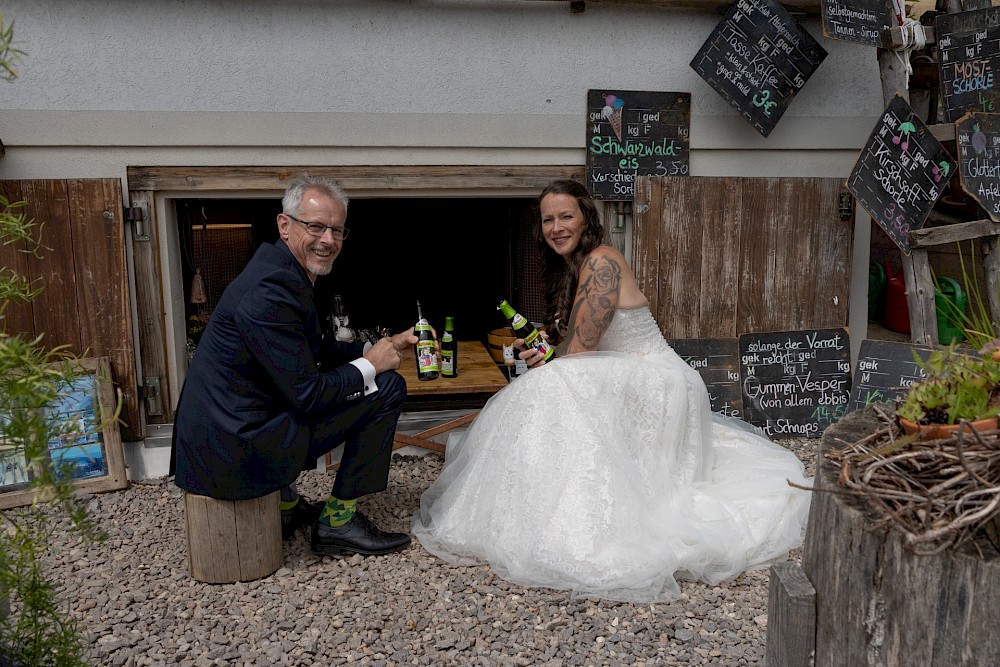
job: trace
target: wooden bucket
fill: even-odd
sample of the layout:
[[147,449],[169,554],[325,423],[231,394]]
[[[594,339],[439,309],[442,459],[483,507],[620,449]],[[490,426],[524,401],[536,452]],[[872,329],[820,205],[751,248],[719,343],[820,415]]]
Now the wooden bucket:
[[495,362],[501,364],[505,363],[503,356],[503,345],[511,346],[516,339],[510,327],[491,330],[488,334],[487,340],[489,353]]

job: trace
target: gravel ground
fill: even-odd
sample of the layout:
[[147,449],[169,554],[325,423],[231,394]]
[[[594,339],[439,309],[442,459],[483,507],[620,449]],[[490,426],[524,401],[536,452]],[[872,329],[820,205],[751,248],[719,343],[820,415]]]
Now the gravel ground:
[[[546,667],[577,665],[762,665],[766,650],[768,569],[746,573],[732,582],[717,586],[683,582],[681,598],[671,603],[641,605],[570,598],[567,592],[516,586],[496,577],[487,566],[451,567],[425,552],[417,542],[403,552],[380,557],[320,558],[310,553],[305,533],[285,543],[284,564],[275,574],[254,582],[219,585],[195,582],[187,572],[182,493],[168,478],[132,483],[128,489],[94,496],[88,506],[109,537],[103,545],[85,546],[68,534],[53,556],[54,577],[64,582],[71,612],[92,639],[93,665],[175,665],[194,667],[250,665],[538,665]],[[421,494],[441,470],[442,456],[396,456],[387,491],[362,501],[363,510],[385,529],[406,531]],[[325,498],[333,477],[311,470],[299,479],[300,492],[314,499]],[[805,462],[811,476],[819,439],[781,441]]]

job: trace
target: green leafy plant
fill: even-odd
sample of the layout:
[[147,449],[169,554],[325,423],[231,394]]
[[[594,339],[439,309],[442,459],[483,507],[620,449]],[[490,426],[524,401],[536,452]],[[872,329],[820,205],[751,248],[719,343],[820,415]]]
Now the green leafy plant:
[[[960,327],[971,346],[978,350],[1000,337],[1000,332],[990,313],[989,301],[979,283],[974,242],[970,240],[968,256],[964,252],[961,242],[956,243],[963,286],[968,300],[967,310],[959,309],[954,302],[947,300],[943,301],[944,314],[954,325]],[[933,276],[936,289],[941,290],[936,276]]]
[[[0,667],[84,667],[89,646],[61,594],[61,588],[47,570],[56,535],[72,530],[86,544],[104,539],[75,492],[69,464],[57,464],[50,455],[49,444],[71,430],[74,436],[88,435],[104,429],[117,415],[95,415],[92,423],[68,425],[53,418],[47,408],[56,403],[85,371],[79,360],[62,347],[45,349],[42,334],[33,338],[8,334],[4,315],[11,304],[31,302],[41,288],[8,267],[0,266],[0,464],[15,466],[26,476],[25,485],[34,494],[30,506],[0,511]],[[0,195],[0,244],[41,259],[41,226],[26,217],[23,202],[12,202]],[[12,64],[24,53],[13,46],[13,23],[5,25],[0,14],[0,79],[12,80],[18,75]]]
[[961,420],[975,421],[1000,415],[1000,345],[993,343],[974,355],[959,351],[955,345],[932,352],[925,361],[914,352],[914,357],[926,375],[911,386],[897,407],[897,415],[916,424],[956,424]]

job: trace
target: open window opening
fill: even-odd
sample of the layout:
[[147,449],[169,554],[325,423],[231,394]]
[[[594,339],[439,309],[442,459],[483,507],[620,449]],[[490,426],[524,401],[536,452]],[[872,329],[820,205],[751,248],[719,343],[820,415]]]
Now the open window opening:
[[[445,316],[454,316],[458,339],[486,341],[489,332],[505,324],[496,307],[500,299],[509,299],[528,317],[539,322],[544,314],[542,287],[528,277],[538,276],[541,255],[534,239],[539,217],[534,199],[514,198],[351,198],[347,224],[350,232],[329,276],[321,276],[316,284],[317,303],[324,321],[331,332],[334,298],[339,295],[352,329],[401,331],[414,323],[418,298],[426,317],[441,332]],[[185,296],[185,329],[188,351],[193,351],[202,330],[227,285],[237,276],[261,244],[278,240],[276,217],[282,208],[279,199],[223,199],[191,198],[174,200],[181,250]]]

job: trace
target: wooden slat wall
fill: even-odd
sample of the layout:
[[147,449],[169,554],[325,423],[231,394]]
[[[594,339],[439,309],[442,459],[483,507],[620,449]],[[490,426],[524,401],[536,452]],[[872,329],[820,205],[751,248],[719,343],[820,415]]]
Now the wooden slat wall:
[[847,322],[853,220],[839,221],[838,212],[839,196],[844,186],[838,179],[671,177],[643,177],[637,178],[633,262],[639,282],[667,338],[699,338],[734,337],[742,333],[845,326]]
[[[24,277],[29,277],[28,255],[23,252],[24,248],[21,243],[5,245],[0,244],[0,267],[5,275],[11,272]],[[4,319],[0,321],[0,329],[10,333],[34,331],[33,313],[30,307],[14,304],[10,304],[2,314]],[[22,193],[21,183],[17,181],[0,181],[0,191],[7,199],[9,203],[16,203],[24,200]]]
[[[65,344],[76,354],[88,357],[110,357],[113,380],[123,393],[124,404],[121,416],[125,423],[120,430],[123,440],[139,440],[142,432],[138,404],[122,215],[121,183],[116,179],[75,179],[71,180],[42,180],[0,181],[0,192],[28,202],[26,214],[43,225],[41,239],[45,248],[40,259],[21,255],[19,269],[44,289],[30,304],[10,307],[4,321],[6,333],[34,335],[44,333],[43,343],[48,348]],[[5,265],[12,254],[8,248],[0,254]]]

